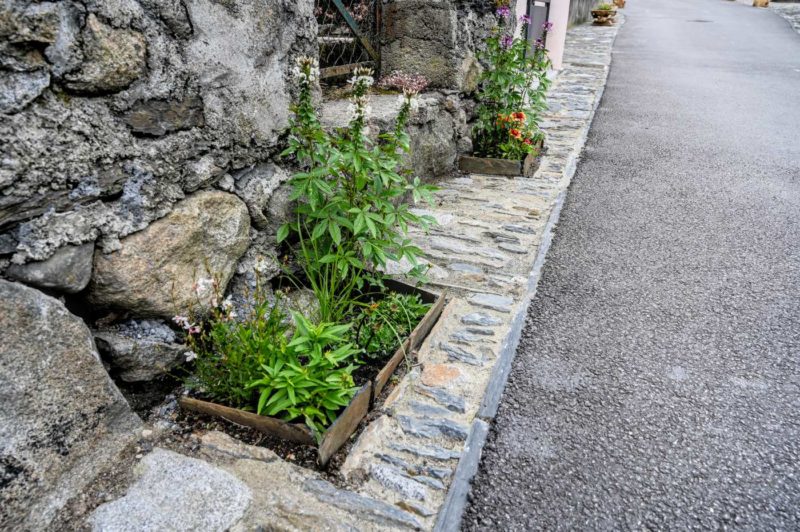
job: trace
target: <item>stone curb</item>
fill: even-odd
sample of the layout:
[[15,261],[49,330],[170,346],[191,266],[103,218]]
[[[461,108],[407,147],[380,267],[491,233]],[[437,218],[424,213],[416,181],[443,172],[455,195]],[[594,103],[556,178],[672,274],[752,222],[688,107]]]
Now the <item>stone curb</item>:
[[459,530],[462,516],[465,510],[471,482],[477,472],[484,445],[488,436],[489,424],[496,415],[521,336],[522,330],[530,303],[535,295],[547,252],[550,246],[554,232],[566,195],[563,191],[559,196],[549,218],[544,237],[539,247],[528,285],[528,296],[512,321],[511,330],[495,367],[477,417],[474,421],[461,459],[460,459],[445,501],[435,525],[434,532],[455,532]]

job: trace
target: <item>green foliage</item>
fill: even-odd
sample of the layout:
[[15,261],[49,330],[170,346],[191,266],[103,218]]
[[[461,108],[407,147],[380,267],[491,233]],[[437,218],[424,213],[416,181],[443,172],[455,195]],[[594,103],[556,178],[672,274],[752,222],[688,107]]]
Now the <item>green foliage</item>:
[[279,300],[271,300],[263,290],[256,290],[255,309],[246,316],[237,316],[229,299],[216,306],[204,326],[194,325],[188,318],[177,316],[174,320],[186,329],[195,365],[193,375],[185,384],[204,396],[221,403],[266,415],[280,417],[287,421],[302,418],[319,436],[347,404],[357,390],[352,377],[361,349],[347,342],[350,326],[324,323],[315,326],[299,313],[292,313],[295,329],[291,342],[288,338],[290,322],[282,310]]
[[423,303],[418,295],[405,295],[392,292],[379,301],[363,305],[360,315],[355,319],[355,324],[351,331],[351,341],[362,348],[367,356],[374,359],[384,359],[392,356],[401,343],[413,330],[430,308],[430,304]]
[[[480,56],[487,66],[480,79],[480,88],[478,92],[477,120],[473,129],[475,152],[477,156],[521,159],[537,150],[536,145],[544,136],[539,127],[539,116],[546,108],[546,93],[550,83],[547,73],[550,63],[544,44],[539,41],[531,48],[525,38],[512,38],[509,28],[503,23],[506,17],[501,17],[501,23],[486,40],[486,48]],[[522,36],[526,33],[523,23]],[[545,35],[549,26],[545,26]]]
[[[409,137],[405,130],[411,111],[413,93],[405,92],[394,131],[381,135],[378,143],[374,143],[364,135],[368,111],[368,89],[372,83],[371,70],[357,69],[351,82],[353,89],[353,116],[347,128],[330,134],[322,129],[313,105],[310,81],[316,74],[314,64],[308,59],[299,62],[300,95],[293,109],[288,146],[283,155],[294,157],[304,170],[292,176],[292,200],[298,200],[294,220],[279,229],[278,242],[294,234],[298,242],[298,255],[307,281],[320,301],[322,321],[339,322],[351,311],[355,292],[369,283],[380,284],[380,276],[375,272],[391,260],[406,259],[415,266],[420,251],[407,236],[408,226],[415,223],[424,227],[433,222],[431,217],[415,215],[403,198],[410,194],[414,201],[430,200],[433,187],[421,183],[419,178],[410,178],[397,170],[402,154],[409,151]],[[422,276],[422,270],[416,267],[411,275]]]
[[[427,227],[434,219],[413,213],[406,198],[431,201],[433,188],[397,170],[403,153],[409,152],[409,137],[405,130],[419,80],[405,89],[395,128],[374,142],[364,135],[368,112],[368,89],[372,83],[371,70],[357,69],[351,82],[353,89],[353,117],[346,128],[330,134],[321,127],[312,98],[312,83],[319,74],[314,60],[302,57],[295,72],[300,82],[300,94],[294,106],[286,155],[293,157],[302,170],[293,176],[291,200],[297,201],[294,219],[280,228],[276,239],[293,243],[305,278],[293,278],[298,284],[307,282],[320,302],[319,325],[298,313],[291,314],[296,327],[289,341],[287,320],[279,305],[262,296],[250,316],[236,317],[229,300],[217,307],[218,294],[214,292],[212,317],[202,328],[183,316],[174,319],[187,330],[196,362],[192,385],[207,397],[233,406],[288,420],[303,419],[319,438],[358,391],[352,373],[361,365],[363,352],[379,357],[392,352],[428,310],[418,297],[391,294],[376,303],[364,304],[368,287],[382,288],[383,276],[378,272],[391,260],[406,260],[415,265],[420,251],[407,236],[409,224]],[[422,278],[422,268],[416,266],[410,275]],[[346,322],[356,317],[358,330]]]
[[196,389],[205,396],[231,406],[251,410],[255,395],[248,385],[260,376],[263,365],[272,360],[286,349],[288,323],[278,305],[270,301],[262,290],[257,290],[254,298],[256,302],[255,308],[250,315],[240,320],[234,313],[230,300],[223,301],[221,306],[214,309],[204,328],[190,324],[186,318],[176,317],[175,321],[184,325],[188,333],[187,342],[191,348],[195,364],[193,377],[187,381],[187,387]]
[[339,411],[347,405],[358,389],[353,382],[352,373],[357,366],[352,363],[359,350],[350,343],[345,343],[346,334],[350,326],[325,323],[314,325],[298,313],[292,313],[296,326],[293,338],[284,349],[272,350],[269,357],[261,365],[261,378],[249,383],[248,388],[257,388],[259,395],[256,413],[283,418],[287,421],[302,417],[319,438],[327,426],[335,420]]
[[606,3],[600,3],[596,8],[596,10],[607,11],[613,10],[614,6],[612,4]]

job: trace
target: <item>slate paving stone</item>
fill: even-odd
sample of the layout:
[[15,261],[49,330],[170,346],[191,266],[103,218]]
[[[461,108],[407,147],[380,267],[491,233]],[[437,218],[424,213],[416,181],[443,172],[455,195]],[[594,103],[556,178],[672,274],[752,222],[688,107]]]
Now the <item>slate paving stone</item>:
[[509,313],[514,302],[514,301],[511,297],[507,296],[485,293],[477,294],[469,298],[469,302],[477,306],[505,313]]
[[449,360],[462,362],[474,366],[482,366],[486,363],[484,359],[460,347],[444,342],[440,344],[441,349],[447,354]]
[[384,486],[401,494],[405,497],[421,501],[425,501],[428,496],[428,491],[425,485],[404,475],[402,470],[392,466],[386,465],[373,464],[370,470],[371,477]]
[[451,450],[438,446],[423,446],[411,445],[403,443],[388,442],[388,447],[396,451],[405,452],[424,459],[431,459],[441,461],[451,461],[460,457],[461,455],[460,451]]
[[422,438],[430,438],[443,437],[458,440],[466,440],[468,433],[467,427],[449,419],[443,419],[398,415],[397,418],[400,423],[401,428],[407,433]]
[[429,387],[421,384],[417,384],[413,387],[417,392],[426,396],[434,400],[452,412],[465,413],[465,401],[463,397],[450,393],[440,388]]
[[502,324],[503,320],[499,318],[480,312],[471,313],[462,317],[461,322],[467,325],[494,326]]
[[321,501],[343,510],[351,512],[377,522],[385,524],[397,525],[414,529],[420,529],[421,525],[419,521],[406,512],[398,509],[393,505],[354,493],[350,491],[336,488],[327,481],[311,479],[304,482],[304,489]]

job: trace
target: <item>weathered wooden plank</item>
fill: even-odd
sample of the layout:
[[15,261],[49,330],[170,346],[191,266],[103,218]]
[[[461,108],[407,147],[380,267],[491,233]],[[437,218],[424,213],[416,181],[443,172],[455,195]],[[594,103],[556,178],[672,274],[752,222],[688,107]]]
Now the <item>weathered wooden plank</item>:
[[469,156],[461,156],[459,160],[459,169],[464,173],[473,173],[491,175],[499,175],[518,176],[522,175],[522,166],[521,161],[495,158],[484,158]]
[[386,384],[400,363],[411,350],[410,345],[411,335],[401,345],[385,365],[374,379],[373,386],[374,398],[378,397]]
[[541,159],[541,154],[528,154],[523,162],[523,175],[526,177],[533,177],[535,173],[538,169],[540,165]]
[[236,424],[247,426],[276,437],[304,444],[315,445],[315,440],[310,429],[304,425],[288,423],[279,419],[265,416],[209,402],[187,397],[180,397],[179,402],[181,407],[198,412],[220,417]]
[[[381,370],[375,378],[373,386],[374,397],[378,397],[385,386],[398,366],[405,358],[410,353],[419,347],[427,336],[441,314],[446,298],[446,292],[438,296],[434,305],[432,306],[392,357]],[[422,296],[424,291],[415,288],[414,291]],[[437,298],[437,296],[427,291],[427,295]]]
[[337,66],[322,68],[320,70],[320,76],[322,79],[349,74],[359,67],[373,67],[374,63],[370,61],[368,62],[355,63]]
[[339,416],[333,424],[327,430],[318,449],[318,460],[321,466],[325,466],[330,459],[344,444],[352,434],[360,422],[368,413],[372,396],[372,384],[368,381],[356,394],[348,406]]

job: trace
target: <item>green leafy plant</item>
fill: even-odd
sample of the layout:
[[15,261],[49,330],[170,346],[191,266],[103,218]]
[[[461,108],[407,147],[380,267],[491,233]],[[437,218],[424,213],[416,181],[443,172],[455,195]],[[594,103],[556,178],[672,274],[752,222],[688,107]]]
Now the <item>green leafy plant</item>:
[[596,10],[605,11],[609,11],[614,10],[614,6],[612,4],[606,3],[600,3],[596,8]]
[[351,341],[362,348],[367,357],[375,359],[384,359],[392,356],[401,343],[414,329],[430,308],[430,304],[423,303],[419,295],[407,295],[390,292],[386,297],[376,302],[371,302],[362,306],[360,315],[355,319],[355,324],[351,330]]
[[[525,38],[513,38],[508,22],[511,11],[508,6],[502,5],[496,10],[500,23],[486,40],[486,48],[479,56],[488,67],[482,72],[478,94],[477,118],[473,129],[474,151],[478,156],[520,159],[538,150],[537,145],[545,136],[538,126],[540,113],[546,109],[546,93],[551,83],[547,75],[550,63],[543,41],[538,39],[532,48]],[[520,20],[523,36],[531,19],[524,15]],[[544,36],[552,28],[549,22],[543,26]]]
[[[192,377],[187,380],[187,386],[210,398],[235,407],[252,410],[254,402],[254,391],[247,386],[260,375],[263,366],[286,350],[289,324],[279,305],[269,299],[265,290],[257,288],[254,295],[254,309],[245,316],[237,316],[231,299],[225,299],[218,305],[218,295],[211,296],[214,306],[211,314],[203,325],[197,325],[191,317],[176,316],[172,319],[187,332],[187,344],[192,348],[186,359],[195,363]],[[202,289],[204,279],[195,285]]]
[[308,426],[312,428],[319,439],[328,425],[336,419],[338,412],[348,404],[358,389],[354,384],[352,373],[357,367],[353,362],[360,350],[346,342],[346,334],[350,326],[325,323],[314,325],[298,313],[292,313],[296,328],[292,340],[282,349],[270,351],[270,357],[261,364],[261,377],[248,384],[248,389],[257,389],[259,396],[257,407],[258,414],[280,417],[288,421],[302,417]]
[[380,136],[377,142],[372,142],[365,133],[369,109],[368,91],[374,80],[369,69],[357,68],[350,82],[352,89],[352,117],[347,127],[332,133],[323,130],[313,104],[312,83],[319,74],[315,61],[309,58],[300,58],[295,72],[300,84],[299,98],[293,107],[288,146],[282,155],[293,156],[303,170],[292,177],[292,200],[298,200],[294,220],[281,227],[278,233],[279,243],[293,234],[297,241],[297,253],[307,282],[319,299],[322,322],[340,322],[350,313],[356,293],[368,284],[380,285],[381,277],[377,272],[391,260],[407,259],[413,266],[411,276],[423,276],[423,270],[416,265],[420,251],[406,235],[410,224],[426,227],[433,222],[432,217],[415,215],[404,198],[410,195],[414,202],[431,199],[432,187],[397,170],[403,153],[409,152],[409,137],[405,130],[412,108],[415,92],[413,88],[405,88],[394,130]]

